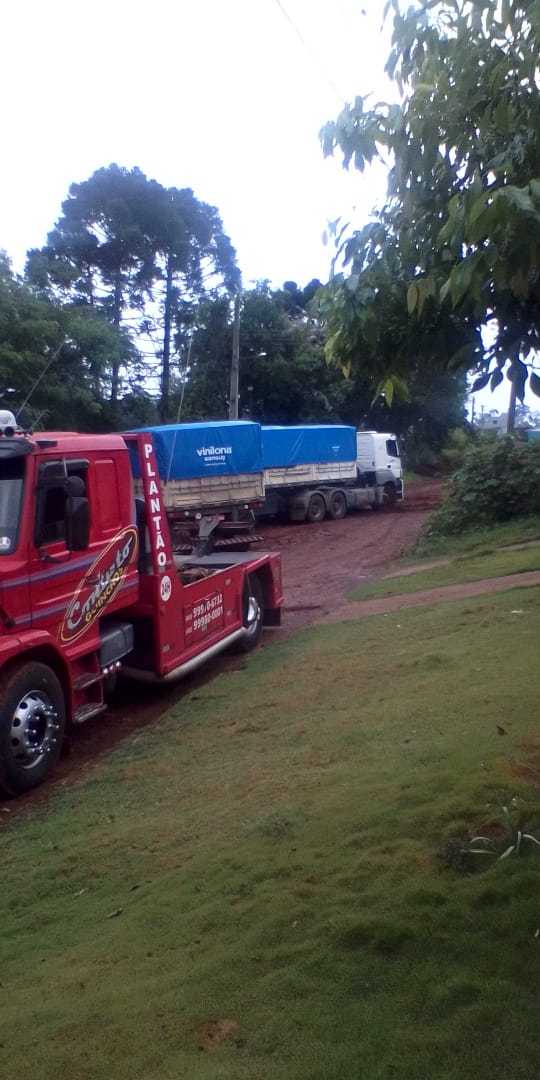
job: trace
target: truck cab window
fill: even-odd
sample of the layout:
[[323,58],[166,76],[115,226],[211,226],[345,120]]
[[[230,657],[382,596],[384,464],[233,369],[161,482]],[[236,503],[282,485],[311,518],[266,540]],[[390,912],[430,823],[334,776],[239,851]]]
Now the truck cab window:
[[16,548],[19,529],[23,491],[24,461],[19,458],[15,459],[2,461],[0,469],[0,556],[11,553]]
[[68,501],[71,495],[86,495],[86,484],[84,478],[74,473],[68,473],[68,476],[57,480],[52,479],[47,481],[42,491],[42,499],[38,505],[35,536],[35,543],[38,548],[48,544],[61,542],[66,544],[67,536]]
[[399,452],[396,441],[392,439],[388,439],[386,442],[386,451],[388,456],[398,458],[399,456]]
[[66,495],[65,486],[61,487],[51,487],[46,491],[41,522],[38,539],[38,546],[66,540]]

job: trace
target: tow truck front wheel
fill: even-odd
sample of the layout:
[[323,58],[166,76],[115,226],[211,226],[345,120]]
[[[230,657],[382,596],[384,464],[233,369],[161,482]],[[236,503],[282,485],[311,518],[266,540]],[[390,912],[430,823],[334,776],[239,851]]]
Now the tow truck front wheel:
[[13,669],[0,691],[0,787],[10,794],[18,794],[36,787],[44,781],[56,765],[60,756],[65,728],[65,707],[62,689],[54,672],[44,664],[36,662],[27,662]]

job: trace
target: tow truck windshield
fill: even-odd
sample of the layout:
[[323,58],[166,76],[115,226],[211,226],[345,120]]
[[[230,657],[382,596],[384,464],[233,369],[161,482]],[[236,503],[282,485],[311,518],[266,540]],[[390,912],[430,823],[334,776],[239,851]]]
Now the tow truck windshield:
[[20,523],[25,463],[24,459],[19,457],[0,461],[0,556],[9,554],[14,551],[17,545]]

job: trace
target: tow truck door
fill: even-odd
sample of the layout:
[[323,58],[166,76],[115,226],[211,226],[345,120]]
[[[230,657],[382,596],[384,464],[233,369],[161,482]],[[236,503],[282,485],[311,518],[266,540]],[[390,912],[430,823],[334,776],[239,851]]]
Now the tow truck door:
[[46,460],[38,466],[35,515],[30,551],[30,577],[32,624],[35,628],[45,630],[57,637],[65,614],[79,585],[94,557],[92,550],[73,552],[68,549],[66,541],[66,480],[68,476],[79,476],[86,487],[88,460]]

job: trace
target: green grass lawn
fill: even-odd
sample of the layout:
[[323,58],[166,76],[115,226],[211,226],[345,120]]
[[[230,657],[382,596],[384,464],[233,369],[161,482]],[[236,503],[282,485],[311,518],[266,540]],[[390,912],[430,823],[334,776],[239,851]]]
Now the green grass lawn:
[[411,571],[365,584],[357,587],[348,594],[353,599],[365,599],[379,597],[386,597],[459,583],[477,581],[486,578],[522,573],[527,571],[540,570],[540,542],[529,547],[518,549],[502,547],[494,551],[476,551],[469,555],[457,555],[450,559],[446,565],[428,566],[424,569],[420,564]]
[[502,803],[533,833],[540,830],[540,734],[537,715],[537,644],[540,633],[539,588],[314,629],[268,647],[194,691],[184,688],[175,707],[151,728],[138,733],[42,803],[1,815],[3,845],[0,1076],[9,1080],[346,1080],[499,1080],[536,1078],[540,955],[539,859],[534,848],[502,861],[462,854],[477,831],[497,838]]
[[497,549],[517,543],[540,540],[540,515],[530,515],[525,517],[515,517],[505,522],[477,528],[456,535],[438,536],[429,534],[429,517],[426,524],[427,528],[416,545],[414,553],[409,553],[409,558],[435,558]]

